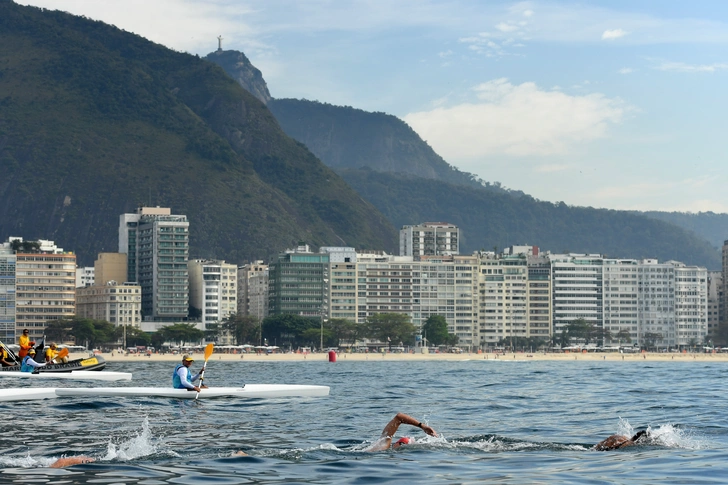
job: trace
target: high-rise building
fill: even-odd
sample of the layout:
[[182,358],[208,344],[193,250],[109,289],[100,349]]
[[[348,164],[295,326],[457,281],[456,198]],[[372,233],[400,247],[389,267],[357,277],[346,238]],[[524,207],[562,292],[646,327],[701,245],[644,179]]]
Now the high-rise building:
[[548,254],[551,265],[553,334],[560,334],[568,324],[578,319],[582,319],[587,322],[601,328],[603,323],[603,294],[602,275],[603,259],[601,255],[593,254]]
[[459,254],[459,228],[455,225],[444,222],[427,222],[417,225],[404,225],[400,231],[400,245],[399,256],[410,256],[418,259],[422,256],[436,256],[455,255]]
[[722,295],[722,290],[723,286],[722,279],[722,272],[718,271],[708,271],[708,307],[707,330],[709,335],[713,335],[717,331],[720,324],[720,299]]
[[261,320],[268,316],[268,294],[269,266],[262,261],[258,260],[244,265],[238,268],[238,307],[237,314],[245,316],[254,316]]
[[34,248],[27,245],[17,248],[16,259],[16,335],[20,335],[23,329],[28,328],[32,340],[40,340],[49,322],[75,316],[76,264],[76,257],[73,253],[65,252],[51,241],[40,240],[30,244],[38,244]]
[[627,334],[632,342],[639,342],[639,287],[640,265],[637,260],[627,259],[614,259],[604,258],[602,267],[603,299],[603,309],[602,313],[603,327],[611,338],[607,339],[610,343],[623,344],[628,344]]
[[329,274],[330,280],[328,284],[328,318],[346,319],[356,323],[357,316],[356,295],[356,270],[357,256],[354,248],[346,247],[322,247],[319,252],[329,254]]
[[200,320],[197,324],[197,328],[201,330],[208,330],[211,324],[218,324],[237,312],[237,269],[236,265],[217,260],[207,260],[197,259],[188,262],[190,290],[190,305],[200,311]]
[[303,244],[295,248],[279,254],[269,267],[269,315],[288,314],[293,314],[306,317],[326,318],[328,314],[329,253],[312,253],[308,245]]
[[15,320],[16,304],[16,285],[15,281],[16,275],[16,258],[15,251],[10,247],[10,242],[0,244],[0,340],[8,344],[16,342]]
[[189,223],[185,215],[172,215],[170,208],[150,207],[140,207],[135,213],[120,215],[119,242],[119,252],[127,254],[128,278],[130,282],[136,282],[142,287],[142,310],[144,319],[159,322],[178,322],[187,318],[189,301],[188,263],[189,247]]

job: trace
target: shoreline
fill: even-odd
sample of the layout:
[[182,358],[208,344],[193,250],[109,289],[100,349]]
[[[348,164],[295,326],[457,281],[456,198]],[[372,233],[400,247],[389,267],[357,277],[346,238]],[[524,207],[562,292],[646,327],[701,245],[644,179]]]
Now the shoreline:
[[[458,361],[481,360],[518,361],[605,361],[638,362],[728,362],[728,353],[636,353],[632,354],[608,353],[507,353],[503,354],[487,353],[465,353],[457,354],[441,353],[437,354],[379,353],[347,353],[339,352],[336,361]],[[300,354],[292,353],[260,354],[249,353],[245,354],[215,353],[210,357],[210,361],[271,362],[288,362],[329,361],[328,353],[316,353]],[[181,360],[181,354],[131,354],[127,356],[115,352],[98,354],[108,362],[126,362],[159,361],[174,362]],[[199,363],[204,360],[204,353],[196,352],[190,355]],[[85,354],[72,354],[71,358],[85,357]]]

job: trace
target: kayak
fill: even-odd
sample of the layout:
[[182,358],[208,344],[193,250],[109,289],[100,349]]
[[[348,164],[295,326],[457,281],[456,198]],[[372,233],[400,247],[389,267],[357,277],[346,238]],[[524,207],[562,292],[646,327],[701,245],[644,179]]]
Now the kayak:
[[[219,398],[245,398],[249,399],[295,397],[321,397],[328,396],[330,390],[329,386],[301,385],[255,384],[248,384],[241,388],[231,387],[215,387],[201,390],[198,399]],[[56,388],[56,394],[60,397],[100,397],[104,396],[123,397],[157,397],[187,399],[195,399],[198,393],[184,389],[145,387],[100,387],[96,388]]]
[[83,380],[106,381],[130,381],[132,378],[132,373],[122,372],[98,371],[92,371],[79,370],[67,372],[43,372],[35,373],[15,371],[0,372],[0,378],[17,378],[40,379]]
[[[194,399],[198,393],[181,389],[145,387],[100,387],[98,388],[30,388],[0,389],[0,402],[51,399],[62,397],[101,397],[105,396],[120,397],[157,397],[187,399]],[[329,395],[330,388],[326,386],[304,385],[249,384],[241,388],[231,387],[225,387],[202,389],[198,399],[221,398],[237,398],[252,399],[298,397],[324,397]]]
[[56,388],[16,388],[12,389],[0,389],[0,402],[19,401],[25,401],[47,399],[53,399],[58,397],[56,394]]
[[[102,356],[94,356],[92,357],[77,359],[65,363],[51,364],[38,368],[38,373],[63,373],[82,370],[85,371],[100,371],[107,365]],[[20,365],[13,365],[15,366],[1,367],[0,369],[0,373],[9,372],[20,372]]]

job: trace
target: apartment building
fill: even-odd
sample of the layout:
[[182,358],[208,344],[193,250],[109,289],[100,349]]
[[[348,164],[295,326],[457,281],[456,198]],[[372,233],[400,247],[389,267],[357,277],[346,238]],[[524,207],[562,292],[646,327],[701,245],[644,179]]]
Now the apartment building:
[[626,259],[622,260],[614,259],[604,259],[602,279],[603,287],[603,328],[608,331],[611,338],[607,340],[613,344],[628,344],[628,339],[616,337],[620,333],[625,336],[629,333],[629,340],[633,342],[639,341],[639,281],[641,273],[638,260]]
[[200,321],[196,323],[197,328],[204,331],[212,324],[220,323],[231,315],[237,313],[237,266],[218,260],[195,259],[188,262],[190,293],[190,304],[200,311]]
[[80,268],[76,268],[76,288],[81,288],[87,286],[93,286],[95,278],[95,274],[94,267],[82,267]]
[[577,319],[582,319],[601,328],[603,323],[603,293],[602,275],[603,259],[600,255],[592,254],[546,254],[551,263],[552,319],[552,334],[560,334],[566,325]]
[[142,309],[144,318],[158,322],[178,322],[186,319],[188,315],[189,295],[188,269],[189,241],[189,223],[185,215],[172,215],[170,208],[150,207],[140,207],[134,214],[124,214],[120,215],[119,240],[119,252],[127,255],[127,269],[128,279],[132,282],[136,282],[142,287]]
[[76,313],[78,317],[107,321],[117,326],[125,326],[137,328],[141,328],[141,287],[135,284],[121,283],[111,280],[102,285],[89,286],[76,289]]
[[418,259],[422,256],[436,256],[455,255],[459,254],[459,248],[460,232],[458,227],[452,224],[445,222],[426,222],[418,225],[404,225],[400,231],[400,256],[410,256]]
[[238,267],[238,307],[237,314],[247,316],[254,316],[261,320],[268,316],[268,296],[269,266],[262,261],[258,260]]
[[16,343],[15,317],[16,307],[16,298],[15,294],[16,290],[16,258],[15,251],[10,247],[10,243],[7,242],[0,245],[0,341],[7,343]]
[[[60,319],[73,317],[76,313],[75,301],[76,279],[76,255],[55,246],[54,241],[38,240],[35,248],[19,247],[16,253],[15,332],[18,336],[27,327],[32,340],[40,340],[49,322]],[[23,239],[13,238],[17,241]]]
[[707,329],[708,335],[711,335],[718,330],[720,323],[720,304],[723,288],[722,271],[708,271],[708,289],[707,287],[708,300]]
[[268,302],[270,315],[283,314],[293,314],[306,317],[325,318],[328,314],[329,254],[321,253],[313,253],[308,245],[302,244],[295,248],[279,254],[269,268],[269,285]]

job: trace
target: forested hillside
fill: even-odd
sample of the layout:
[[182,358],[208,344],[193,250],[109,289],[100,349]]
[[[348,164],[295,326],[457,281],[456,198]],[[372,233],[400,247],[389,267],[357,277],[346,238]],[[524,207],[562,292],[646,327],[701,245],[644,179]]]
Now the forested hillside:
[[710,244],[688,231],[667,223],[642,215],[621,211],[577,207],[538,201],[528,196],[515,198],[478,189],[399,174],[383,173],[367,169],[359,170],[348,169],[339,171],[342,177],[364,197],[371,202],[397,226],[425,221],[445,221],[456,224],[463,229],[461,236],[461,252],[468,253],[479,249],[490,250],[512,245],[529,244],[554,252],[599,253],[616,258],[657,258],[662,261],[676,260],[717,270],[721,265],[719,254]]
[[173,213],[187,214],[190,221],[191,257],[219,257],[235,262],[266,257],[301,240],[317,245],[339,245],[394,250],[397,231],[372,205],[362,200],[336,173],[323,164],[301,144],[286,136],[265,106],[238,85],[218,67],[195,56],[175,52],[109,25],[58,12],[19,6],[7,0],[0,1],[0,236],[54,239],[61,247],[78,252],[80,264],[90,265],[99,251],[117,251],[119,215],[142,204],[172,207]]

